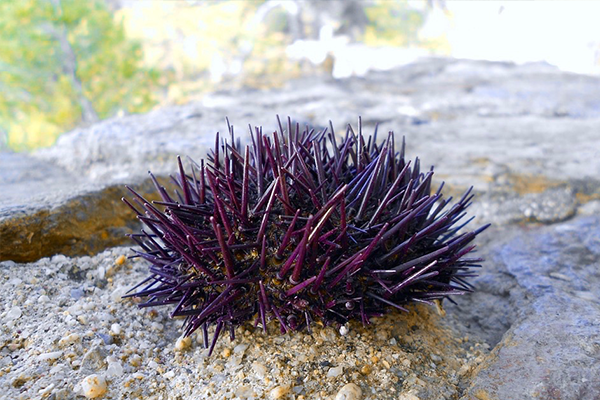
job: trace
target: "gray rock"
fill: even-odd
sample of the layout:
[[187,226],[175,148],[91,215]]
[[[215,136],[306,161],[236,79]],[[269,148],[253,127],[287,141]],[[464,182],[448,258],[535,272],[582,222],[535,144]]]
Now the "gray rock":
[[505,335],[502,341],[483,364],[479,366],[477,374],[463,399],[498,399],[513,400],[531,398],[577,400],[597,399],[600,394],[600,323],[600,307],[597,303],[570,296],[565,293],[545,295],[535,300],[531,306],[534,311],[526,317],[519,319]]
[[489,251],[487,267],[492,267],[475,281],[476,294],[460,300],[456,316],[461,313],[467,326],[493,344],[504,334],[500,342],[476,372],[463,398],[519,399],[530,398],[595,399],[600,395],[600,362],[600,276],[597,271],[600,260],[600,216],[578,218],[568,222],[532,232],[519,234]]
[[[21,202],[0,206],[0,260],[11,260],[22,262],[57,253],[68,255],[83,254],[94,254],[108,247],[130,242],[125,235],[137,229],[138,225],[132,212],[119,199],[129,193],[123,185],[108,185],[104,187],[98,185],[94,189],[74,188],[72,192],[65,191],[54,193],[48,193],[32,199],[23,194]],[[140,192],[147,194],[154,192],[149,181],[131,185]],[[54,183],[50,181],[39,185],[45,189],[52,190]],[[12,186],[7,185],[10,191]]]
[[28,155],[0,154],[0,164],[11,166],[0,170],[0,179],[6,196],[0,200],[0,260],[29,261],[57,253],[72,255],[96,253],[105,247],[127,243],[123,235],[135,226],[131,213],[120,202],[124,184],[135,185],[145,194],[152,191],[147,178],[148,169],[165,178],[176,169],[175,155],[179,154],[197,159],[204,157],[216,131],[226,132],[225,115],[235,124],[238,137],[246,139],[247,124],[263,125],[265,131],[276,129],[275,114],[290,115],[298,122],[323,127],[332,119],[338,133],[343,133],[347,122],[355,123],[360,114],[367,132],[380,122],[380,131],[395,130],[398,136],[406,135],[408,157],[419,156],[424,165],[436,165],[436,182],[447,181],[448,194],[458,194],[473,184],[479,195],[473,211],[479,216],[478,221],[505,224],[529,222],[553,223],[570,218],[581,204],[600,196],[600,154],[596,144],[600,141],[600,104],[597,100],[600,79],[561,72],[545,64],[531,64],[519,66],[513,64],[430,58],[390,71],[337,81],[309,78],[290,82],[284,89],[261,91],[244,89],[209,94],[200,102],[105,121],[86,129],[79,129],[61,136],[55,146]]
[[[7,286],[5,311],[13,304],[23,304],[23,313],[16,321],[8,317],[1,351],[27,356],[22,346],[43,343],[44,351],[51,352],[66,330],[79,329],[83,342],[72,345],[81,355],[74,366],[89,374],[105,369],[107,356],[116,357],[120,345],[141,352],[124,366],[126,375],[139,368],[152,375],[159,362],[142,364],[141,356],[163,361],[182,374],[165,345],[178,333],[174,322],[161,317],[152,322],[140,311],[117,302],[125,290],[145,274],[145,266],[135,261],[131,267],[117,267],[116,260],[125,250],[111,250],[95,257],[64,257],[92,253],[129,241],[123,235],[138,227],[132,214],[120,201],[126,183],[145,195],[153,191],[146,172],[150,168],[164,183],[175,169],[177,153],[202,159],[217,130],[226,131],[224,116],[229,115],[239,137],[244,137],[247,122],[264,126],[265,132],[276,128],[275,113],[290,114],[301,124],[310,123],[321,129],[331,118],[339,134],[360,114],[367,132],[379,121],[381,133],[393,128],[398,136],[406,135],[408,157],[419,156],[425,166],[435,164],[437,182],[447,181],[446,194],[457,195],[473,184],[478,195],[470,213],[478,216],[476,223],[492,221],[495,225],[479,238],[480,254],[487,259],[473,294],[457,299],[457,305],[447,305],[446,323],[461,331],[461,338],[448,336],[453,352],[436,350],[424,358],[419,342],[430,330],[414,331],[405,320],[394,321],[394,346],[400,344],[408,365],[391,359],[393,375],[402,379],[397,387],[411,390],[422,398],[439,398],[440,391],[467,399],[516,399],[533,398],[593,399],[599,397],[600,323],[600,221],[598,201],[600,194],[600,122],[600,79],[561,72],[545,64],[523,65],[432,58],[391,71],[337,81],[310,78],[291,82],[284,89],[267,91],[242,90],[209,94],[200,102],[107,121],[63,135],[55,146],[28,155],[0,153],[0,260],[28,261],[52,254],[61,254],[26,266],[12,262],[1,263],[2,285]],[[36,394],[52,381],[46,372],[27,389]],[[200,351],[184,354],[209,372],[212,368]],[[114,336],[104,333],[114,321],[122,321],[126,333]],[[37,341],[14,341],[13,325]],[[249,353],[263,364],[270,364],[264,353],[249,346]],[[23,358],[0,358],[0,362],[17,364],[31,372]],[[429,373],[442,370],[445,382],[438,385]],[[65,367],[54,372],[72,377],[80,372]],[[366,339],[359,339],[347,356],[355,355]],[[185,390],[205,390],[206,380]],[[475,370],[458,371],[484,359]],[[312,391],[320,386],[309,381],[304,385]],[[11,288],[17,276],[24,288]],[[105,280],[106,266],[116,275]],[[357,338],[351,333],[340,339],[346,342]],[[488,356],[482,341],[495,349]],[[394,386],[389,374],[384,387]],[[342,369],[350,373],[359,364]],[[212,378],[226,376],[215,370]],[[100,327],[95,335],[88,326]],[[164,348],[159,358],[153,351]],[[11,377],[21,373],[13,368]],[[125,387],[114,385],[118,393]]]

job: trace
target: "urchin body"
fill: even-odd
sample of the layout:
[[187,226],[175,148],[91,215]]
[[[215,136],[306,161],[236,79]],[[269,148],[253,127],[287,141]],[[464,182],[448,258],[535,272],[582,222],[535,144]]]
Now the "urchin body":
[[[172,196],[153,178],[162,200],[151,204],[133,191],[135,204],[125,199],[149,230],[132,236],[141,248],[135,254],[150,261],[150,275],[131,296],[148,298],[141,306],[173,305],[172,317],[185,317],[185,336],[202,328],[205,343],[212,350],[221,332],[227,329],[233,338],[235,327],[247,322],[261,324],[264,330],[270,320],[277,320],[282,332],[309,328],[315,320],[326,324],[357,319],[367,324],[370,318],[412,302],[429,302],[471,291],[465,279],[473,274],[468,270],[481,260],[465,256],[475,248],[470,243],[486,226],[471,232],[457,233],[466,224],[459,225],[472,198],[469,191],[450,207],[450,199],[442,199],[442,186],[433,194],[431,190],[432,169],[421,173],[419,159],[406,162],[404,140],[398,153],[392,131],[379,145],[375,136],[364,138],[360,124],[357,134],[349,125],[343,140],[337,139],[332,127],[316,132],[308,128],[302,130],[288,119],[286,130],[279,121],[279,131],[264,136],[261,128],[250,129],[252,144],[243,148],[228,123],[230,140],[216,138],[215,147],[204,162],[193,163],[187,174],[179,158],[179,175],[172,179],[178,188]],[[209,341],[207,329],[215,325],[214,337]]]

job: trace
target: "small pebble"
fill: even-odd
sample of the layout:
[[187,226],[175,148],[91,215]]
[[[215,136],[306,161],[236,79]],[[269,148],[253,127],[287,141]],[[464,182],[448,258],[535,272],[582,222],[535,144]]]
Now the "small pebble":
[[419,397],[412,393],[408,392],[409,393],[401,394],[398,400],[421,400]]
[[337,377],[343,373],[343,367],[341,366],[336,367],[330,368],[327,374],[327,377]]
[[17,306],[14,306],[8,311],[5,317],[6,321],[13,321],[21,317],[22,313],[21,309]]
[[42,295],[37,299],[38,303],[46,303],[51,299],[46,295]]
[[71,333],[61,338],[58,343],[59,347],[64,347],[72,344],[78,341],[80,338],[79,334],[75,333]]
[[584,300],[594,301],[598,299],[596,297],[592,292],[588,291],[575,291],[574,293],[576,297],[577,297]]
[[51,384],[44,388],[39,390],[38,393],[39,394],[43,397],[47,397],[45,395],[49,394],[55,386],[55,384]]
[[262,364],[257,362],[253,362],[252,365],[252,369],[256,374],[256,375],[259,379],[263,379],[265,377],[267,370],[267,368]]
[[240,385],[235,391],[235,395],[241,399],[245,399],[253,397],[255,397],[255,394],[250,386]]
[[233,352],[236,354],[243,354],[248,347],[248,344],[243,343],[234,347]]
[[289,392],[289,387],[285,386],[275,386],[269,393],[270,398],[275,400],[284,398]]
[[116,323],[113,323],[111,326],[110,330],[112,334],[117,335],[118,335],[122,332],[120,324]]
[[123,265],[125,263],[126,259],[127,258],[123,255],[121,255],[115,260],[115,264],[118,265]]
[[9,284],[16,286],[17,286],[22,283],[22,280],[19,278],[14,278],[9,281]]
[[360,400],[362,397],[362,392],[361,388],[357,385],[353,383],[348,383],[340,389],[335,398],[335,400]]
[[564,274],[556,272],[552,272],[548,275],[551,277],[556,279],[565,281],[569,282],[573,280],[568,276]]
[[119,287],[113,291],[110,296],[112,301],[115,302],[120,302],[124,300],[122,297],[123,296],[127,293],[128,289],[127,287]]
[[107,393],[107,386],[106,382],[104,378],[95,374],[93,374],[86,377],[81,381],[81,385],[83,392],[84,396],[91,399],[100,397]]
[[150,325],[150,328],[155,331],[162,331],[163,329],[163,325],[160,323],[156,322],[152,322]]
[[339,330],[340,334],[340,335],[344,336],[348,334],[349,330],[345,325],[342,325]]
[[109,363],[106,370],[106,376],[111,377],[118,377],[122,375],[123,373],[123,367],[120,362],[116,361]]
[[162,375],[168,379],[173,379],[175,376],[175,372],[172,370],[169,371]]
[[71,289],[70,294],[71,298],[77,300],[83,297],[84,296],[84,292],[82,289],[78,288],[73,288],[75,289]]
[[42,361],[49,360],[54,360],[62,356],[63,352],[61,351],[57,351],[53,352],[43,353],[37,356],[38,360]]
[[103,340],[104,344],[109,345],[113,343],[113,337],[107,334],[102,333],[98,333],[98,336]]
[[179,337],[176,342],[175,345],[175,349],[180,352],[185,350],[189,348],[190,347],[192,342],[191,337],[187,336],[189,337]]

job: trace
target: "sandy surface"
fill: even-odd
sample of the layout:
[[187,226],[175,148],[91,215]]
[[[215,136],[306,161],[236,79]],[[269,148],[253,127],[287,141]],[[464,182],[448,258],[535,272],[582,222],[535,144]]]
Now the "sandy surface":
[[168,309],[139,309],[133,300],[120,299],[126,290],[147,275],[144,262],[124,259],[130,252],[125,248],[112,248],[94,257],[69,258],[59,255],[28,264],[0,263],[0,286],[4,307],[0,314],[2,325],[0,336],[0,387],[5,388],[1,398],[12,399],[130,398],[137,399],[412,399],[458,399],[470,373],[487,352],[485,345],[470,342],[447,328],[436,309],[428,306],[411,307],[409,315],[395,313],[375,320],[367,328],[356,322],[342,327],[313,327],[312,333],[305,332],[280,335],[275,322],[268,327],[269,334],[265,335],[260,327],[247,326],[237,329],[234,342],[225,337],[220,339],[213,355],[208,358],[199,333],[187,341],[179,339],[181,321],[168,319]]

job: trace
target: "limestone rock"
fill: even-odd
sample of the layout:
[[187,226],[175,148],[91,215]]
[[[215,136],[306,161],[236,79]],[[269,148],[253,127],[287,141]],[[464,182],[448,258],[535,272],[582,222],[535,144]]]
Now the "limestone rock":
[[125,194],[124,185],[129,183],[144,192],[150,189],[147,170],[167,178],[176,168],[175,155],[203,158],[217,131],[226,131],[224,117],[228,115],[240,139],[247,140],[246,124],[263,125],[265,131],[276,129],[275,113],[284,110],[296,121],[322,127],[332,120],[338,132],[343,132],[347,122],[355,123],[360,114],[367,132],[380,122],[380,131],[393,130],[407,139],[409,157],[419,156],[425,165],[436,165],[436,183],[446,180],[449,191],[456,195],[473,184],[479,195],[475,208],[478,220],[504,224],[527,222],[553,223],[574,216],[580,204],[600,197],[600,154],[598,148],[600,116],[597,94],[600,90],[600,79],[565,73],[544,64],[517,65],[505,63],[429,58],[391,71],[371,73],[364,77],[335,80],[308,78],[289,82],[285,88],[260,92],[250,90],[224,91],[206,96],[201,102],[103,121],[91,127],[72,131],[61,136],[55,146],[27,155],[0,153],[0,184],[4,194],[0,201],[0,260],[31,261],[55,254],[77,255],[94,254],[107,247],[127,243],[123,235],[136,226],[132,214],[118,199]]

